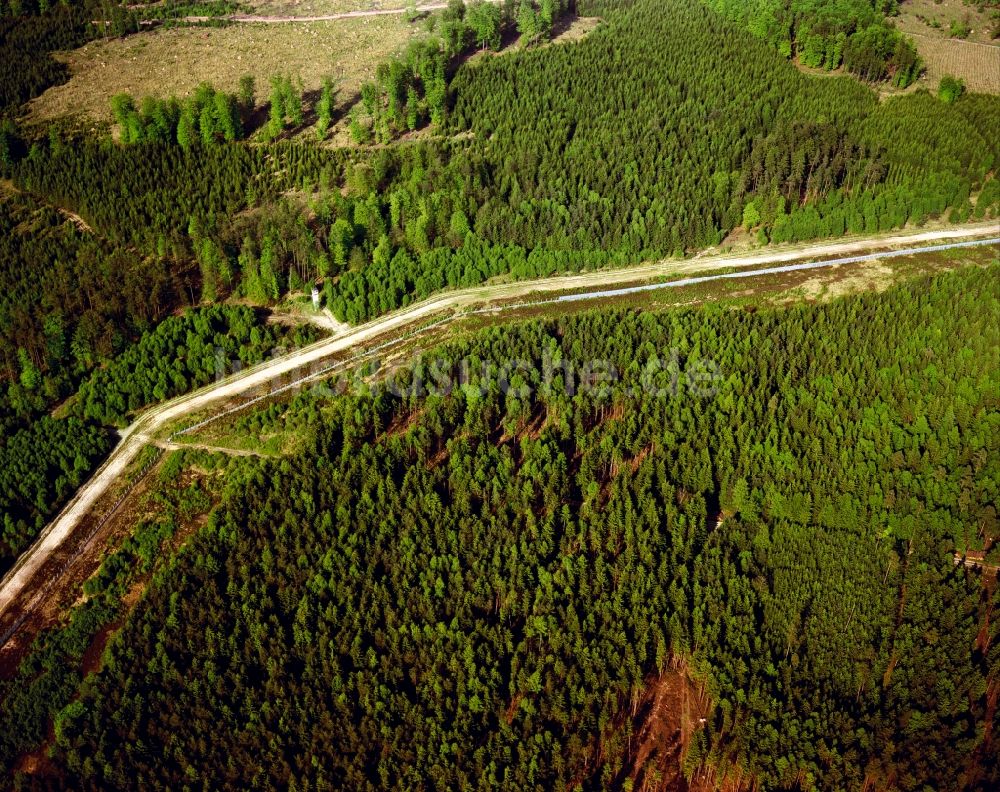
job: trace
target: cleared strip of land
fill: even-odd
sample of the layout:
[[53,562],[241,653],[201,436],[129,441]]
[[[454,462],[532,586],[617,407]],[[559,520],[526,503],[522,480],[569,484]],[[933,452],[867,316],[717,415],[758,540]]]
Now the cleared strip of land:
[[[916,254],[929,249],[940,250],[962,247],[973,238],[1000,245],[1000,229],[995,221],[930,231],[851,239],[736,256],[709,256],[679,261],[663,261],[634,267],[528,281],[486,285],[441,294],[316,343],[147,410],[121,434],[121,440],[105,462],[17,562],[0,583],[0,619],[18,602],[22,614],[29,612],[34,596],[41,592],[41,583],[33,582],[49,558],[73,535],[74,531],[95,504],[121,476],[158,430],[181,418],[287,376],[295,383],[294,373],[313,367],[300,380],[315,378],[323,360],[357,350],[370,342],[424,325],[434,318],[439,326],[494,304],[493,310],[509,310],[522,306],[501,304],[535,295],[590,291],[637,286],[660,278],[727,271],[711,277],[734,277],[733,273],[768,266],[768,272],[794,271],[809,266],[832,266],[838,262],[821,260],[837,257],[879,258],[877,251],[892,255]],[[5,619],[0,636],[11,637],[11,622]]]

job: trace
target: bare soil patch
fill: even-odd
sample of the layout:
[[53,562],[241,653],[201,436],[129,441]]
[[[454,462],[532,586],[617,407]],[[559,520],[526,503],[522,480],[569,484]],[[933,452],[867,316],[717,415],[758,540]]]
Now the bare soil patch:
[[581,40],[598,27],[602,20],[597,17],[585,17],[573,16],[564,23],[553,38],[551,43],[555,44],[572,42]]
[[110,98],[125,91],[138,98],[145,96],[165,97],[189,95],[201,82],[208,81],[221,91],[236,92],[241,75],[252,74],[256,81],[258,105],[266,103],[271,76],[282,73],[300,77],[305,91],[319,90],[326,75],[339,81],[339,106],[353,101],[362,83],[373,78],[377,64],[403,49],[411,38],[424,34],[420,27],[407,24],[401,15],[276,25],[238,24],[217,28],[188,27],[152,30],[121,39],[95,41],[57,57],[68,64],[72,76],[67,83],[51,88],[29,104],[29,121],[44,122],[71,115],[101,123],[111,122]]
[[696,680],[685,660],[675,656],[669,660],[664,670],[647,678],[644,688],[638,692],[620,715],[605,740],[612,738],[629,724],[630,730],[620,771],[610,785],[611,789],[628,789],[645,792],[705,792],[720,788],[720,781],[711,770],[699,770],[689,779],[684,774],[684,759],[693,737],[705,724],[712,707],[704,684]]
[[892,268],[881,262],[873,262],[867,266],[852,269],[843,273],[836,271],[824,273],[811,278],[800,285],[799,289],[802,297],[807,300],[832,299],[861,291],[870,291],[879,292],[885,290],[895,282],[896,274]]

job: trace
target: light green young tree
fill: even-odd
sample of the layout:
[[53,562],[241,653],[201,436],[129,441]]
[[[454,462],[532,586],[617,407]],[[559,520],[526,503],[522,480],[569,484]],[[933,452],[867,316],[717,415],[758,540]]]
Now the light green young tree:
[[483,0],[476,0],[468,6],[466,21],[473,30],[478,46],[484,48],[499,49],[501,38],[502,11],[499,5]]
[[324,140],[331,125],[336,98],[336,89],[333,80],[328,77],[324,78],[320,98],[317,104],[317,115],[316,132],[318,140]]
[[517,15],[517,28],[524,42],[529,42],[536,38],[540,32],[540,22],[538,14],[531,0],[521,0]]

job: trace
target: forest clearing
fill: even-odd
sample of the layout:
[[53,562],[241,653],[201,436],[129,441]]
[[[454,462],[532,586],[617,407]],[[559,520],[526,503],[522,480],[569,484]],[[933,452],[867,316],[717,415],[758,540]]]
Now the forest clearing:
[[355,96],[362,83],[373,78],[376,64],[401,51],[419,32],[399,15],[325,22],[305,22],[286,25],[236,24],[224,27],[183,27],[153,30],[124,39],[96,40],[60,57],[68,64],[72,76],[67,83],[49,89],[30,104],[30,119],[39,123],[74,115],[107,124],[112,119],[110,98],[119,93],[165,98],[191,94],[199,84],[207,81],[226,91],[235,92],[243,74],[254,75],[261,104],[266,98],[270,79],[277,74],[287,74],[300,79],[303,90],[317,94],[324,77],[334,77],[343,96]]

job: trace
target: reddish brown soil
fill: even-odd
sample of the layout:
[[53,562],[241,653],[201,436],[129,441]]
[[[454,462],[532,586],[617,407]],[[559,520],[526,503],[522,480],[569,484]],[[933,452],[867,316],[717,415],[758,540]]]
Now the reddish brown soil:
[[[69,607],[78,601],[83,582],[99,567],[105,553],[113,552],[141,519],[149,515],[149,507],[142,496],[150,485],[144,480],[133,492],[115,515],[100,532],[104,540],[97,542],[97,535],[77,560],[67,569],[63,578],[52,588],[48,598],[37,606],[35,611],[8,646],[15,644],[24,647],[19,653],[6,652],[2,659],[5,663],[10,657],[20,659],[29,643],[39,631],[65,618]],[[152,577],[151,571],[135,579],[121,599],[122,613],[118,619],[99,630],[82,656],[80,668],[82,677],[102,669],[104,651],[111,638],[120,630],[128,616],[139,602]],[[47,756],[55,738],[53,726],[50,722],[48,737],[39,748],[20,757],[14,770],[38,777],[52,779],[59,777],[59,769]],[[171,558],[195,531],[207,522],[207,512],[184,524],[164,545],[161,552],[163,558]],[[180,478],[180,486],[186,486],[201,474],[188,470]],[[17,670],[14,664],[8,672],[12,674]]]
[[615,790],[630,789],[634,792],[742,792],[753,789],[752,779],[741,776],[738,771],[717,772],[713,767],[701,766],[688,779],[684,771],[685,758],[694,736],[704,725],[712,708],[704,684],[698,681],[682,658],[673,657],[663,671],[647,678],[644,688],[629,702],[623,702],[622,710],[593,752],[594,761],[582,769],[580,780],[600,778],[605,764],[612,763],[619,769],[607,788]]
[[684,663],[675,659],[668,669],[656,677],[650,678],[636,706],[632,708],[631,720],[633,736],[621,781],[631,778],[633,790],[651,792],[686,792],[701,788],[697,778],[690,784],[682,772],[683,759],[693,735],[701,726],[709,711],[709,703],[703,689],[691,678]]
[[[39,570],[36,580],[54,579],[47,587],[41,601],[33,603],[29,615],[14,635],[0,651],[0,679],[7,678],[13,674],[36,635],[43,630],[61,622],[65,617],[70,607],[80,599],[83,583],[95,573],[106,556],[115,550],[131,532],[143,513],[139,505],[145,502],[143,495],[147,492],[151,480],[148,476],[139,483],[110,519],[93,532],[101,517],[119,499],[118,490],[109,491],[91,514],[84,519],[73,541],[68,542]],[[24,611],[14,606],[5,615],[8,623],[13,622]]]

